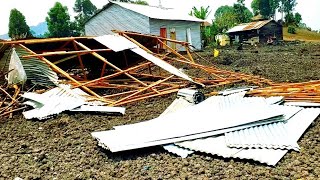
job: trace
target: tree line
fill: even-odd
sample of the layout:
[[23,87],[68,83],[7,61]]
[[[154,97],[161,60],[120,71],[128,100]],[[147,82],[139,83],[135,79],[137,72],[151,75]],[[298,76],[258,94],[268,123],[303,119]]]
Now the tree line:
[[[59,2],[56,2],[52,8],[49,11],[45,20],[48,26],[48,32],[44,34],[44,37],[62,37],[79,36],[84,35],[85,31],[84,29],[86,21],[95,14],[98,10],[96,6],[89,0],[76,0],[74,5],[73,10],[76,14],[73,22],[68,12],[68,8]],[[25,17],[20,11],[16,9],[12,9],[10,12],[9,23],[9,30],[8,34],[11,39],[19,39],[32,38],[33,36],[28,25],[27,25]],[[127,2],[144,5],[148,5],[147,1],[139,0],[134,1],[130,0],[120,0],[120,2]]]
[[[293,14],[294,9],[297,4],[295,0],[253,0],[251,4],[253,11],[252,13],[244,4],[245,0],[238,0],[231,6],[226,5],[220,7],[215,11],[211,26],[201,26],[201,33],[206,46],[213,41],[215,35],[225,33],[229,29],[241,23],[251,22],[253,17],[259,15],[266,19],[276,18],[276,12],[280,12],[285,25],[303,26],[301,14],[297,13]],[[43,37],[58,37],[79,36],[84,35],[84,29],[86,21],[98,11],[97,7],[89,0],[76,0],[73,9],[76,14],[74,21],[72,21],[68,12],[68,8],[59,2],[56,2],[53,7],[49,11],[45,20],[48,26],[48,31]],[[9,31],[8,35],[13,39],[30,38],[32,34],[29,27],[26,22],[25,17],[21,12],[16,9],[12,9],[10,13],[9,26]],[[211,12],[209,5],[205,8],[201,6],[199,9],[194,6],[189,14],[204,20],[208,17]],[[148,5],[147,1],[139,0],[118,0],[116,1]]]
[[[202,26],[201,31],[205,46],[211,44],[209,43],[214,43],[214,39],[215,35],[220,34],[224,34],[231,28],[239,24],[251,22],[256,18],[253,17],[260,17],[256,20],[269,19],[276,19],[277,12],[281,13],[281,18],[280,23],[285,26],[294,27],[306,27],[306,25],[302,23],[302,18],[300,13],[293,14],[294,9],[297,4],[296,0],[253,0],[251,4],[252,12],[244,5],[245,0],[238,0],[231,6],[225,5],[220,7],[215,11],[214,15],[214,19],[211,26]],[[205,7],[207,8],[201,7],[198,9],[194,6],[189,14],[204,20],[208,17],[211,12],[209,6]]]

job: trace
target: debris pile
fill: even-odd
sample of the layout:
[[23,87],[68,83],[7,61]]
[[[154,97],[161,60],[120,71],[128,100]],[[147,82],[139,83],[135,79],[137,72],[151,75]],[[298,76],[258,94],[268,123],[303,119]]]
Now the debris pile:
[[320,113],[320,109],[304,109],[300,107],[279,105],[279,98],[243,97],[246,92],[223,96],[214,96],[210,97],[199,104],[191,103],[184,98],[180,97],[171,104],[166,111],[157,118],[144,122],[129,125],[117,126],[112,130],[92,133],[92,136],[98,140],[100,145],[112,152],[116,152],[146,147],[158,145],[165,145],[164,148],[169,151],[180,156],[185,157],[195,151],[198,151],[230,158],[251,159],[275,166],[288,150],[300,150],[297,142],[300,137],[307,128]]
[[[144,35],[139,33],[115,31],[116,34],[97,37],[79,37],[23,40],[2,42],[1,51],[4,55],[0,60],[0,65],[2,69],[9,70],[8,64],[14,73],[9,79],[10,83],[16,85],[21,88],[25,84],[31,84],[43,87],[49,90],[62,84],[70,85],[72,90],[78,88],[87,93],[86,98],[97,101],[103,102],[105,106],[122,106],[127,104],[145,99],[174,93],[178,91],[182,88],[213,87],[241,82],[247,82],[258,86],[271,85],[273,81],[259,77],[220,69],[213,66],[209,67],[196,63],[193,58],[191,50],[187,42],[178,41],[151,35]],[[175,49],[186,49],[187,55],[183,56]],[[41,108],[35,107],[42,112],[48,105],[38,102],[44,106]],[[42,119],[50,115],[46,111],[41,117]],[[58,110],[52,114],[55,114],[62,111]],[[197,78],[190,75],[197,74]],[[34,114],[27,117],[33,118]],[[175,44],[174,48],[169,44]],[[199,56],[196,52],[193,54]]]

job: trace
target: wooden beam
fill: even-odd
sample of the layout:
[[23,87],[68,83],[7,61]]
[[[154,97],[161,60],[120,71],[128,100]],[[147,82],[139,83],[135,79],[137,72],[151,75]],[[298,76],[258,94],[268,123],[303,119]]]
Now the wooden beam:
[[71,56],[61,59],[57,61],[53,62],[54,65],[55,63],[55,65],[66,61],[77,57],[77,55],[72,55],[74,56]]
[[[78,55],[77,53],[77,55],[81,69],[82,69],[84,80],[87,80],[87,76],[85,70],[82,58],[79,53]],[[73,45],[76,51],[77,50],[78,52],[78,48],[77,45],[73,40]]]
[[44,57],[45,56],[49,56],[64,55],[68,55],[73,54],[82,55],[87,54],[93,52],[110,52],[113,50],[109,49],[97,49],[95,50],[82,50],[78,51],[80,50],[74,51],[65,51],[65,52],[63,51],[49,52],[38,54],[28,55],[22,56],[22,58],[26,58],[42,56]]
[[185,46],[187,53],[191,61],[191,62],[195,63],[195,62],[192,56],[188,47],[189,46]]
[[188,45],[189,43],[187,42],[175,40],[171,39],[158,36],[153,35],[149,35],[137,33],[131,32],[127,32],[115,30],[112,31],[115,32],[121,35],[134,35],[143,37],[147,37],[156,39],[160,39],[166,41],[175,43],[184,45],[186,44]]
[[130,95],[115,102],[110,105],[112,106],[132,97],[142,92],[152,88],[153,87],[161,83],[166,81],[174,76],[175,75],[172,75],[162,80],[160,80],[150,85],[149,86],[142,89]]
[[92,39],[95,37],[64,37],[60,38],[54,38],[38,39],[31,39],[25,40],[9,41],[4,41],[1,43],[8,44],[30,44],[45,43],[56,42],[71,41],[81,39]]
[[[73,78],[67,73],[51,62],[45,58],[40,56],[39,58],[38,56],[39,59],[43,61],[47,64],[53,69],[57,72],[61,74],[70,80],[78,85],[82,85],[78,81]],[[103,98],[88,88],[84,86],[82,86],[82,90],[83,89],[89,93],[99,98]],[[35,53],[23,45],[21,44],[18,45],[27,51],[32,54],[36,54]]]
[[174,54],[182,59],[186,60],[187,61],[191,61],[192,63],[192,61],[183,56],[169,46],[160,40],[158,38],[158,41],[162,44]]
[[104,80],[115,77],[130,71],[133,70],[146,66],[149,64],[151,64],[151,62],[149,62],[133,67],[129,68],[123,71],[118,72],[110,75],[106,76],[90,81],[87,82],[80,85],[78,85],[72,88],[75,88],[87,85],[93,83],[103,80]]
[[[108,60],[97,53],[95,52],[91,52],[92,56],[93,55],[102,61],[106,63],[110,66],[119,71],[123,73],[129,77],[140,83],[145,86],[148,87],[148,85],[139,80],[126,72],[114,65],[108,61],[106,61]],[[74,40],[74,42],[84,49],[88,50],[92,50],[91,49],[81,43],[78,42]],[[158,93],[160,93],[157,90],[153,89],[152,90],[154,91]]]

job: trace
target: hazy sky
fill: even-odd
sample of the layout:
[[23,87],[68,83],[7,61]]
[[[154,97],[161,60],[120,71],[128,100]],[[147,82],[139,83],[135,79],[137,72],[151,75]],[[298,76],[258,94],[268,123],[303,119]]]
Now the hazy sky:
[[[1,19],[0,24],[0,34],[4,34],[8,32],[8,26],[10,11],[11,9],[15,8],[22,12],[25,15],[28,26],[32,26],[36,25],[39,23],[44,21],[48,11],[53,6],[56,1],[60,1],[63,5],[67,6],[71,15],[75,14],[73,13],[73,8],[75,0],[2,0],[0,7],[0,15]],[[172,7],[180,10],[176,13],[186,13],[190,11],[193,6],[199,7],[204,5],[205,7],[209,5],[212,11],[210,15],[211,19],[216,9],[222,5],[231,5],[237,0],[161,0],[163,6],[168,7]],[[297,0],[298,4],[295,10],[302,14],[303,22],[305,23],[313,29],[320,30],[320,11],[316,8],[320,8],[320,0]],[[100,8],[109,1],[106,0],[91,0],[91,2]],[[159,0],[147,0],[150,5],[159,5]],[[247,7],[250,7],[251,0],[246,0],[245,2]]]

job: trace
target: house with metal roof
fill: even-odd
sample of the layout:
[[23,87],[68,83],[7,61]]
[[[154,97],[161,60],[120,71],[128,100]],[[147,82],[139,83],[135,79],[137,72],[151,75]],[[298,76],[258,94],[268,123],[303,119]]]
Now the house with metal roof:
[[[173,9],[155,6],[142,5],[129,3],[112,2],[106,5],[85,23],[85,32],[87,36],[99,36],[107,34],[112,34],[112,30],[136,32],[144,34],[150,34],[177,40],[188,42],[196,48],[201,50],[201,39],[200,26],[204,21],[186,14],[177,13],[177,11]],[[167,42],[172,48],[182,50],[181,48]]]
[[283,40],[283,34],[282,25],[273,20],[263,20],[261,21],[256,21],[248,23],[241,24],[234,27],[228,30],[227,33],[229,34],[231,42],[242,42],[257,43],[261,43],[263,44],[276,42],[280,40]]

